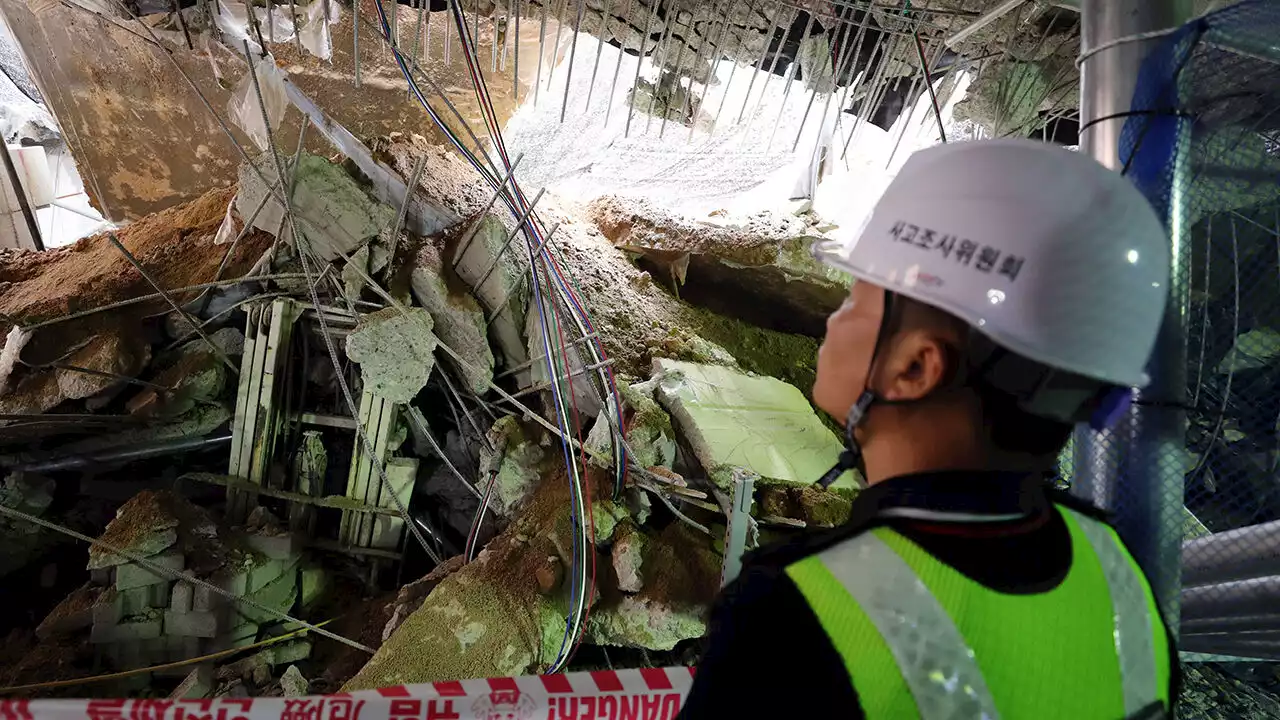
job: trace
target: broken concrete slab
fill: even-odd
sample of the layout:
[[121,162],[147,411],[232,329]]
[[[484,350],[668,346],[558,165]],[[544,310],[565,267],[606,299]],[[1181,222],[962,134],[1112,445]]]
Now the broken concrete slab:
[[390,609],[390,617],[383,631],[382,638],[384,642],[401,626],[406,618],[420,607],[428,596],[445,578],[462,568],[466,563],[465,556],[458,555],[444,561],[424,577],[400,588],[396,598]]
[[[490,320],[489,336],[507,368],[521,368],[529,359],[524,332],[525,320],[528,304],[528,288],[524,278],[525,268],[514,251],[501,254],[508,230],[495,215],[488,215],[476,222],[474,230],[459,239],[452,259],[454,270],[484,308]],[[522,387],[528,385],[528,372],[516,373],[517,383]]]
[[666,211],[647,200],[609,195],[592,202],[588,211],[605,237],[629,253],[640,256],[640,266],[655,273],[688,302],[771,329],[820,337],[824,332],[826,316],[841,304],[852,278],[815,260],[808,250],[815,237],[806,236],[805,223],[793,217],[764,213],[734,222],[695,221]]
[[493,511],[504,517],[511,517],[533,490],[542,477],[542,463],[548,455],[540,443],[546,437],[538,431],[523,425],[515,416],[504,416],[495,423],[487,434],[494,450],[482,447],[480,463],[480,477],[487,483],[490,476],[495,474],[490,506]]
[[[624,404],[624,417],[627,429],[626,440],[635,461],[643,467],[670,467],[675,458],[676,448],[675,433],[669,414],[653,399],[658,380],[652,379],[643,383],[631,384],[617,378],[616,383]],[[607,410],[598,417],[586,440],[586,446],[597,454],[592,457],[593,462],[603,467],[608,467],[606,458],[612,457],[612,426],[617,423],[617,412],[611,397]]]
[[[591,355],[585,343],[574,343],[561,347],[560,332],[552,321],[551,299],[544,295],[542,299],[544,311],[539,313],[537,303],[530,307],[525,324],[525,334],[528,339],[529,357],[533,359],[528,370],[528,384],[550,388],[551,373],[547,360],[548,356],[556,358],[558,374],[569,379],[571,402],[581,417],[596,418],[603,407],[596,384],[599,371],[588,371],[586,367],[595,365],[594,360],[588,361]],[[552,331],[548,344],[544,327]],[[558,346],[562,352],[557,358],[556,354]]]
[[[150,558],[174,546],[178,538],[177,528],[180,522],[175,506],[174,498],[171,494],[152,491],[142,491],[117,509],[116,516],[107,526],[100,538],[103,542],[138,556]],[[132,562],[129,558],[115,553],[96,543],[90,547],[88,569],[92,570],[122,565]]]
[[[727,368],[668,360],[654,361],[654,376],[660,378],[656,391],[657,399],[671,414],[692,451],[712,479],[727,490],[725,467],[741,467],[759,475],[761,484],[810,485],[832,467],[844,447],[835,434],[822,423],[799,389],[774,378],[750,376]],[[843,474],[833,488],[854,488],[852,473]]]
[[94,606],[105,589],[85,584],[71,593],[48,614],[36,629],[36,635],[42,642],[48,642],[53,638],[72,634],[88,628],[94,623]]
[[560,650],[565,629],[565,594],[543,595],[535,570],[553,556],[567,564],[559,549],[572,546],[572,528],[568,488],[561,471],[547,473],[507,529],[488,544],[476,559],[443,578],[421,605],[390,635],[367,665],[344,687],[344,692],[398,684],[470,678],[516,676],[545,669]]
[[634,594],[607,595],[592,611],[586,629],[588,640],[599,644],[669,651],[682,641],[704,636],[706,629],[706,609],[719,588],[720,557],[714,552],[708,539],[695,533],[682,523],[674,523],[657,535],[648,535],[641,543],[640,590]]
[[423,244],[414,260],[410,280],[413,296],[431,315],[435,323],[434,331],[440,340],[460,355],[466,364],[456,363],[449,358],[472,391],[483,396],[493,378],[494,356],[490,347],[484,310],[463,284],[459,281],[451,287],[445,278],[453,277],[453,269],[444,267],[439,240],[428,238]]
[[[151,348],[140,333],[105,332],[91,338],[88,343],[61,362],[62,367],[56,370],[59,391],[67,399],[84,399],[92,397],[123,382],[123,378],[135,378],[144,369],[151,358]],[[108,374],[107,376],[83,372],[70,368],[79,368]]]
[[284,697],[303,697],[308,694],[310,687],[310,683],[302,674],[296,665],[290,665],[283,674],[280,680],[281,691]]
[[646,535],[633,529],[620,534],[611,551],[612,564],[618,579],[618,590],[629,593],[638,593],[643,587],[643,574],[642,563],[646,542]]
[[347,337],[346,348],[348,357],[361,365],[361,374],[366,390],[392,402],[404,404],[410,402],[427,383],[434,365],[434,351],[439,342],[432,331],[433,323],[431,315],[424,309],[410,307],[403,314],[399,309],[389,308],[362,316],[355,330]]
[[[376,236],[394,221],[395,212],[391,207],[374,201],[343,168],[323,158],[303,153],[293,179],[292,205],[295,216],[299,218],[299,227],[314,252],[325,261],[335,260],[341,254],[349,254],[364,242]],[[240,172],[240,190],[236,197],[236,208],[242,217],[248,218],[268,194],[267,187],[251,168],[242,165]],[[272,197],[255,219],[254,226],[279,237],[285,222],[284,207]],[[276,168],[273,162],[259,162],[258,165],[270,184],[276,184]]]

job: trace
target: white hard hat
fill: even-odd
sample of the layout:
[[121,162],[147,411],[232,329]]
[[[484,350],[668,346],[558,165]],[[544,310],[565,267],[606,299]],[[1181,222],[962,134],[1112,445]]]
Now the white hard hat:
[[850,240],[823,242],[814,249],[818,258],[863,280],[958,316],[1002,347],[1039,363],[1114,385],[1141,387],[1148,381],[1144,372],[1166,305],[1170,269],[1168,237],[1148,201],[1127,179],[1081,154],[1030,139],[947,143],[918,151],[909,158],[876,205],[863,230]]

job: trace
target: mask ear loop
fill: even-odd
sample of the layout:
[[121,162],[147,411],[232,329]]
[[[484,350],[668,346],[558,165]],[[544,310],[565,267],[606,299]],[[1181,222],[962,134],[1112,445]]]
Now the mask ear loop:
[[893,311],[895,307],[893,301],[895,294],[885,288],[884,293],[884,307],[878,332],[869,363],[867,378],[867,386],[850,408],[846,417],[845,430],[845,448],[840,454],[837,463],[822,476],[816,484],[825,490],[846,472],[857,468],[862,455],[862,450],[854,435],[856,429],[865,418],[871,406],[876,402],[881,400],[870,387],[871,377],[879,351],[891,333]]

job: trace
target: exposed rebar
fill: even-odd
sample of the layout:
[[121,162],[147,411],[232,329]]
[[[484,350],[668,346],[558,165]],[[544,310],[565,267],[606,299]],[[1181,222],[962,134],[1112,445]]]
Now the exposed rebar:
[[474,283],[473,287],[480,288],[488,278],[496,269],[505,254],[516,237],[525,230],[525,226],[536,205],[545,193],[545,187],[540,189],[507,237],[504,243],[478,281]]
[[627,122],[624,131],[624,137],[629,137],[629,132],[636,104],[636,95],[639,85],[639,80],[644,59],[644,50],[652,28],[652,23],[661,4],[661,0],[654,0],[654,4],[647,22],[646,27],[637,56],[637,66],[633,83],[633,87],[628,102]]
[[572,38],[570,55],[568,61],[565,88],[560,116],[560,122],[563,123],[565,116],[569,94],[570,94],[573,65],[576,55],[576,47],[582,23],[584,8],[584,0],[577,0],[578,5],[576,21]]
[[[197,320],[191,316],[177,304],[169,294],[162,288],[151,274],[146,271],[134,255],[119,241],[114,232],[108,231],[107,236],[110,241],[171,307],[176,312],[195,328],[198,324]],[[239,368],[227,356],[223,351],[203,330],[199,330],[200,338],[210,347],[213,352],[228,368],[234,376],[239,376]],[[248,43],[246,39],[245,43],[247,48]]]

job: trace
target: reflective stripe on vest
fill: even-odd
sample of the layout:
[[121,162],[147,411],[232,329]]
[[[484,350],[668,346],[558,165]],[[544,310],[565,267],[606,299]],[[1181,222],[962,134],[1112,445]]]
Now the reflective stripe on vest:
[[[787,569],[829,634],[855,632],[859,622],[847,610],[849,596],[870,625],[862,645],[836,642],[838,650],[868,655],[848,664],[853,675],[880,693],[879,710],[895,717],[905,708],[883,698],[885,685],[896,682],[901,694],[909,693],[917,713],[924,720],[947,718],[999,718],[999,694],[993,693],[971,646],[949,612],[901,554],[877,534],[897,542],[904,539],[884,528],[859,535]],[[1113,666],[1100,661],[1092,664],[1118,667],[1120,677],[1103,687],[1080,688],[1080,692],[1116,692],[1114,710],[1120,711],[1118,694],[1123,696],[1123,714],[1133,715],[1157,700],[1167,700],[1165,690],[1159,686],[1156,648],[1152,638],[1160,620],[1153,620],[1151,599],[1132,559],[1107,525],[1064,508],[1060,509],[1074,540],[1073,568],[1091,548],[1098,564],[1091,572],[1098,584],[1083,587],[1096,598],[1103,580],[1110,597],[1110,621],[1114,645]],[[960,594],[966,602],[982,602],[983,594],[992,592],[966,578],[961,580],[977,590]],[[1100,607],[1091,616],[1097,621],[1088,626],[1102,632],[1106,618]],[[847,593],[844,605],[831,596],[832,579]],[[997,638],[1020,631],[1011,617],[1011,626],[996,628]],[[865,639],[878,634],[885,647],[867,647]],[[869,679],[860,674],[869,668],[882,676]],[[1092,643],[1098,652],[1110,652],[1102,642]],[[1078,583],[1083,576],[1072,571],[1067,577]],[[877,652],[883,661],[866,663]],[[1066,678],[1039,678],[1043,681],[1062,682]],[[900,682],[882,672],[900,675]],[[824,582],[815,570],[831,579]]]
[[1080,529],[1093,548],[1101,566],[1110,592],[1114,626],[1114,639],[1119,663],[1126,716],[1134,715],[1160,697],[1156,676],[1156,657],[1153,645],[1153,625],[1144,587],[1132,560],[1108,526],[1092,518],[1073,512]]

